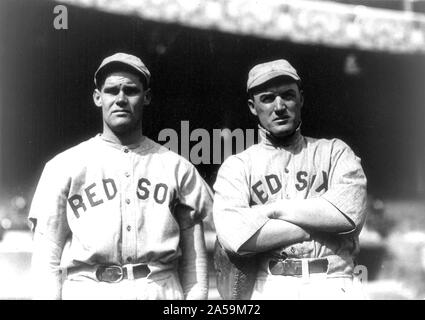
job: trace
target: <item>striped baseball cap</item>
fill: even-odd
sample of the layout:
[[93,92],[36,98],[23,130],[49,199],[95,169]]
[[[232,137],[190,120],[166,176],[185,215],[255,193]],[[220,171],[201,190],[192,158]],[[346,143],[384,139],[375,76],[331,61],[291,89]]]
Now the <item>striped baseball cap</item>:
[[300,78],[295,69],[288,61],[283,59],[278,59],[280,60],[276,60],[255,65],[249,72],[248,76],[247,85],[247,91],[264,83],[274,78],[281,76],[287,76],[294,79],[296,81],[300,81]]
[[97,69],[94,75],[94,82],[97,87],[98,81],[102,70],[107,66],[114,64],[123,64],[128,66],[146,79],[147,86],[149,86],[151,75],[148,69],[142,61],[141,59],[133,55],[128,54],[119,52],[105,58]]

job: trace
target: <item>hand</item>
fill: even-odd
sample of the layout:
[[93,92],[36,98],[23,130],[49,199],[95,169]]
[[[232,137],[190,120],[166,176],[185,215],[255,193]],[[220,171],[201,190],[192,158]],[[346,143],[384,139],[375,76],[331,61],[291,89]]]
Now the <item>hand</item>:
[[282,206],[282,202],[283,201],[279,200],[268,204],[266,205],[268,206],[266,212],[267,210],[267,217],[270,219],[280,219],[281,217],[282,209],[281,211]]

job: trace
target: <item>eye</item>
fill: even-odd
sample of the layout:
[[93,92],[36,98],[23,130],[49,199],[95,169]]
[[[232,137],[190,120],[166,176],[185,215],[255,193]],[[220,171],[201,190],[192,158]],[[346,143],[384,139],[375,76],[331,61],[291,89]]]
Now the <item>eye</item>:
[[284,100],[293,100],[297,97],[296,96],[294,92],[286,92],[281,95],[279,96]]
[[119,88],[115,87],[105,87],[103,90],[103,92],[111,95],[117,95],[119,92]]
[[263,103],[272,103],[275,99],[275,95],[273,94],[265,94],[260,96],[260,101]]
[[132,96],[130,95],[135,95],[139,93],[140,93],[140,89],[136,87],[127,87],[124,89],[124,93],[127,95]]

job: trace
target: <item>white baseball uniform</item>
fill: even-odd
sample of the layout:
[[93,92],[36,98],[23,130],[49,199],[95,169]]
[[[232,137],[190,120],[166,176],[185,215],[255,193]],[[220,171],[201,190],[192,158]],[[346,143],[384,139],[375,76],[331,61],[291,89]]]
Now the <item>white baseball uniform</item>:
[[[103,139],[100,134],[59,154],[46,164],[32,202],[29,219],[35,223],[35,244],[36,254],[33,258],[34,277],[47,278],[40,282],[46,291],[62,283],[60,270],[84,265],[118,265],[146,263],[151,271],[147,277],[135,281],[127,280],[116,284],[100,283],[81,273],[67,279],[63,294],[70,298],[83,297],[98,299],[103,297],[133,299],[182,299],[182,292],[176,272],[178,259],[182,254],[179,245],[180,231],[191,227],[208,215],[212,208],[212,192],[192,164],[183,158],[146,137],[138,145],[122,146]],[[50,248],[47,252],[39,251],[37,246]],[[186,208],[177,211],[176,206]]]
[[[293,299],[314,297],[320,299],[326,297],[326,291],[332,299],[346,291],[350,291],[354,265],[354,258],[359,249],[358,235],[365,220],[366,192],[366,179],[359,159],[345,143],[338,139],[315,139],[303,136],[298,129],[288,145],[281,145],[267,134],[265,130],[260,128],[260,142],[244,151],[227,159],[220,168],[214,187],[215,191],[213,215],[218,238],[229,248],[236,251],[262,227],[269,220],[261,213],[261,205],[280,199],[304,199],[316,197],[322,197],[339,209],[355,226],[354,230],[340,234],[320,232],[312,232],[310,240],[280,248],[276,252],[283,252],[290,258],[306,259],[327,258],[329,263],[326,274],[312,274],[310,280],[317,279],[314,283],[307,281],[311,285],[306,285],[306,279],[299,280],[303,277],[272,275],[269,270],[269,257],[262,258],[252,299]],[[326,281],[326,287],[323,287],[323,278],[334,281]],[[344,289],[339,288],[342,284]]]

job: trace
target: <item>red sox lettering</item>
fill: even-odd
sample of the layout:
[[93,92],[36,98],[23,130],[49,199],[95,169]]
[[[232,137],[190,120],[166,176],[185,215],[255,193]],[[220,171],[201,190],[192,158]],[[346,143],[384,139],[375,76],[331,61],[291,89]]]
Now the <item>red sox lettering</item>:
[[[77,194],[71,195],[68,199],[68,203],[73,211],[76,218],[80,218],[80,212],[87,212],[87,206],[93,207],[104,204],[107,201],[113,200],[116,196],[118,192],[115,181],[111,178],[103,179],[101,183],[95,181],[82,189],[82,194]],[[135,191],[138,199],[145,201],[151,198],[158,204],[164,204],[167,198],[169,187],[164,183],[152,183],[148,178],[140,178],[137,184],[137,188]],[[85,202],[84,198],[88,199]]]
[[[277,194],[282,188],[282,183],[277,174],[270,174],[264,176],[264,180],[261,179],[254,183],[252,187],[252,191],[262,204],[266,204],[270,196]],[[295,174],[297,181],[295,185],[296,190],[300,191],[300,192],[306,189],[314,191],[319,194],[324,191],[328,190],[328,176],[327,172],[322,170],[322,179],[319,185],[317,185],[319,179],[316,180],[317,174],[311,175],[311,179],[307,179],[310,177],[306,171],[299,171]],[[286,174],[290,171],[285,170]],[[316,188],[312,189],[314,185]],[[252,202],[256,205],[255,201]]]

